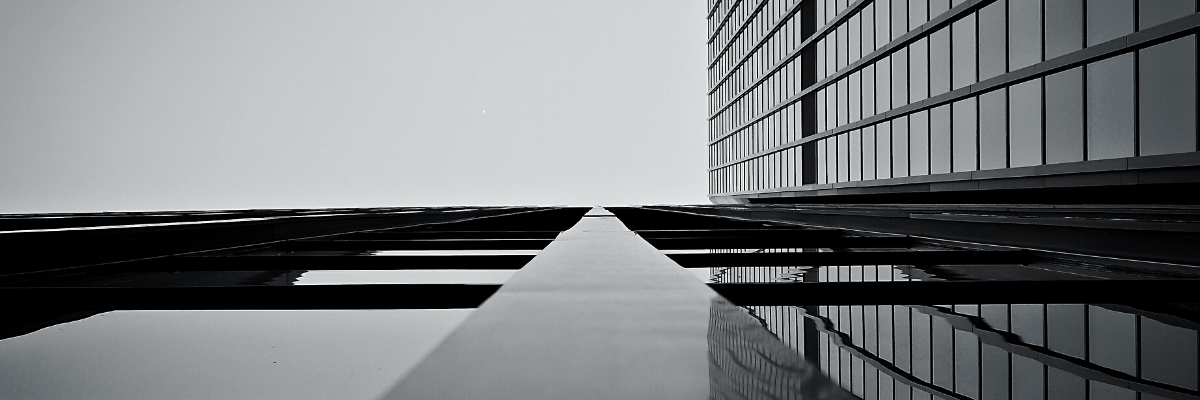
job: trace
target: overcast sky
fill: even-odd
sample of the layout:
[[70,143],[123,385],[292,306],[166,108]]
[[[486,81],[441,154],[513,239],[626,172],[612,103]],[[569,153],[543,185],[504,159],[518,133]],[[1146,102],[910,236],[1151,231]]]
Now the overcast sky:
[[705,2],[700,0],[288,1],[94,1],[0,0],[0,212],[40,212],[492,204],[628,204],[705,202]]

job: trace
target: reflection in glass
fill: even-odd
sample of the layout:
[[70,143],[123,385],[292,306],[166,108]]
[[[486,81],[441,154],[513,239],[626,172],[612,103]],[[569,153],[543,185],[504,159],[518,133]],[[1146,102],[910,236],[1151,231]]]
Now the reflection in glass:
[[1149,47],[1138,51],[1139,140],[1140,155],[1153,155],[1196,151],[1196,100],[1196,35],[1191,35],[1179,39]]
[[1050,75],[1045,78],[1045,128],[1046,155],[1045,160],[1047,164],[1077,161],[1083,160],[1083,117],[1082,68],[1076,68]]
[[882,113],[891,109],[891,77],[890,58],[885,57],[874,63],[876,75],[876,113]]
[[849,144],[849,164],[850,172],[849,181],[858,181],[862,180],[862,144],[860,131],[856,129],[852,131],[848,134]]
[[1092,63],[1087,66],[1087,159],[1104,159],[1134,156],[1135,129],[1134,118],[1135,109],[1134,76],[1134,53],[1128,53]]
[[893,0],[889,2],[891,6],[891,40],[897,39],[908,31],[908,1],[902,0]]

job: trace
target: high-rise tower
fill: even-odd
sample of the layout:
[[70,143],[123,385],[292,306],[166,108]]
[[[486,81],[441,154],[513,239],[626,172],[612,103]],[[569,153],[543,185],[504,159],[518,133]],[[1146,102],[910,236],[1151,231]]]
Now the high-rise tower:
[[[709,0],[709,196],[715,203],[801,202],[820,194],[822,201],[885,202],[999,201],[1004,202],[1154,202],[1183,200],[1169,195],[1194,188],[1200,177],[1200,156],[1197,152],[1197,30],[1200,24],[1195,1],[1163,0]],[[1114,184],[1137,189],[1113,191]]]

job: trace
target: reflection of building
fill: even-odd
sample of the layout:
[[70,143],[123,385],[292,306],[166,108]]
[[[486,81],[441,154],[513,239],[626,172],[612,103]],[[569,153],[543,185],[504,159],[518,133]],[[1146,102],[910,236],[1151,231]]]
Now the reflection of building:
[[[1186,0],[1010,0],[986,1],[938,0],[790,0],[744,1],[710,0],[709,25],[710,82],[709,193],[713,202],[796,202],[820,194],[823,201],[899,201],[942,202],[953,199],[1011,202],[1108,201],[1162,202],[1159,196],[1194,186],[1197,180],[1196,77],[1196,1]],[[1110,185],[1136,186],[1138,190],[1112,191]]]
[[1198,386],[1197,325],[1191,321],[1121,306],[1065,304],[989,304],[945,306],[893,306],[889,305],[792,307],[788,306],[750,306],[783,341],[802,353],[817,351],[804,357],[814,361],[830,378],[865,399],[893,398],[1004,399],[1134,399],[1139,391],[1142,399],[1195,398]]

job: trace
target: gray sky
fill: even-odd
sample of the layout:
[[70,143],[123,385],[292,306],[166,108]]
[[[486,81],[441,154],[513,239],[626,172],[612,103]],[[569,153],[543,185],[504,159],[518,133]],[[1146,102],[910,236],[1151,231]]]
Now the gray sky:
[[89,1],[7,0],[0,2],[0,212],[30,212],[492,204],[628,204],[705,202],[705,1],[694,0],[321,1]]

